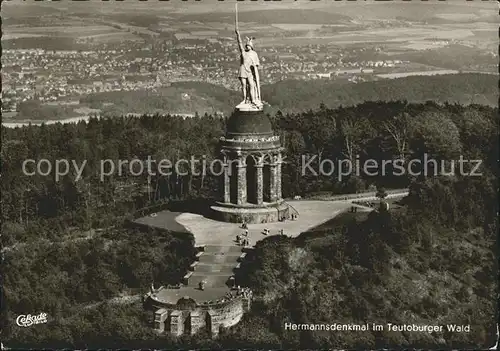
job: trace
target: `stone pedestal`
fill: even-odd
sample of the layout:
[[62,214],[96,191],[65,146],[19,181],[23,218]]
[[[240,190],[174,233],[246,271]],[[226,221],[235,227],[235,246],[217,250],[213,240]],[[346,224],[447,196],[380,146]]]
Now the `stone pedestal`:
[[165,321],[167,320],[168,316],[168,310],[162,308],[162,309],[157,310],[154,315],[154,324],[155,324],[154,328],[157,332],[162,333],[165,331]]
[[170,333],[176,336],[181,336],[184,332],[184,323],[182,311],[176,310],[171,312],[170,317]]
[[190,314],[191,331],[191,335],[193,335],[197,333],[204,325],[204,321],[200,312],[201,311],[191,311]]
[[212,213],[212,217],[217,220],[225,222],[238,223],[242,223],[243,221],[250,224],[278,222],[281,217],[288,217],[289,207],[287,203],[283,201],[273,203],[265,203],[261,206],[248,204],[245,207],[241,206],[235,206],[228,204],[218,202],[213,206],[211,207]]
[[212,336],[218,336],[220,327],[218,321],[217,323],[216,313],[212,311],[208,311],[207,314],[207,326]]
[[251,305],[251,301],[252,301],[251,297],[249,297],[243,300],[243,304],[244,312],[246,312],[250,311]]
[[[226,166],[223,176],[223,194],[219,197],[223,200],[212,206],[213,217],[219,220],[231,222],[264,223],[278,221],[281,215],[287,212],[287,204],[282,200],[281,191],[281,147],[279,137],[274,135],[271,123],[267,115],[258,110],[246,111],[236,110],[228,120],[226,134],[220,141],[220,147]],[[263,167],[269,167],[269,176],[263,172]],[[236,172],[230,176],[230,172]]]

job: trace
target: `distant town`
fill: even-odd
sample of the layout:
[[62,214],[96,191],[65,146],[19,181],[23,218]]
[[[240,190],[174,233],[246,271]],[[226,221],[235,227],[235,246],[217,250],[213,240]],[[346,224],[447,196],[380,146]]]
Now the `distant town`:
[[[236,43],[229,38],[199,41],[194,43],[188,40],[182,40],[175,43],[171,41],[157,41],[148,44],[136,42],[124,43],[119,47],[82,50],[7,49],[3,51],[2,68],[2,111],[16,111],[20,102],[32,100],[48,103],[66,99],[74,100],[81,96],[96,93],[115,91],[129,91],[159,88],[180,81],[201,81],[220,85],[230,89],[240,89],[235,74],[239,61]],[[376,46],[361,48],[343,48],[317,44],[319,45],[283,46],[278,49],[268,47],[256,48],[261,60],[263,83],[268,84],[287,79],[344,79],[353,83],[380,78],[390,78],[391,74],[410,74],[404,72],[419,71],[430,71],[432,67],[408,61],[383,59],[383,48]]]

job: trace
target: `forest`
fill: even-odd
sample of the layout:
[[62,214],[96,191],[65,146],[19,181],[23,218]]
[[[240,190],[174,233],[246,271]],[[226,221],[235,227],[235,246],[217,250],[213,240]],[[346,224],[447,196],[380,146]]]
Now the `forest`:
[[[288,163],[283,167],[283,196],[288,198],[319,193],[339,194],[363,191],[374,186],[411,189],[399,211],[374,213],[293,238],[269,238],[260,242],[241,271],[241,279],[257,293],[252,310],[239,325],[223,332],[218,340],[210,340],[201,335],[176,339],[152,334],[150,318],[135,299],[154,285],[176,284],[195,255],[191,236],[161,231],[138,231],[125,224],[147,208],[192,199],[216,199],[220,184],[217,177],[173,174],[169,176],[151,175],[135,176],[129,173],[100,180],[98,173],[101,159],[188,159],[192,156],[216,158],[219,138],[224,134],[225,117],[207,115],[190,118],[167,116],[91,119],[88,123],[43,125],[2,130],[2,282],[2,338],[6,346],[19,348],[168,347],[262,348],[337,347],[404,345],[416,347],[488,347],[494,334],[495,300],[495,240],[497,227],[498,108],[474,105],[374,101],[333,109],[321,104],[313,110],[293,113],[279,111],[269,117],[281,138]],[[481,176],[441,175],[422,177],[387,175],[380,177],[352,175],[340,181],[334,176],[302,176],[300,170],[301,154],[336,160],[345,159],[423,159],[427,154],[448,164],[457,159],[482,160]],[[390,320],[473,324],[474,333],[445,335],[363,334],[304,332],[284,332],[283,322],[316,323]],[[21,168],[25,159],[64,159],[87,162],[82,178],[77,181],[74,172],[56,182],[55,176],[24,175]],[[37,328],[17,328],[12,321],[26,311],[47,313],[52,319]]]
[[[253,305],[253,313],[246,316],[243,322],[227,331],[220,342],[224,347],[236,348],[251,345],[262,348],[299,348],[307,346],[317,350],[330,347],[370,349],[407,347],[414,348],[486,349],[496,343],[497,299],[497,284],[498,264],[495,253],[498,221],[495,178],[483,179],[462,178],[452,179],[438,177],[434,179],[423,179],[413,183],[401,211],[378,212],[350,217],[322,230],[305,233],[295,239],[272,237],[259,242],[252,256],[238,273],[248,286],[259,292],[259,307]],[[298,323],[355,323],[444,325],[453,323],[471,326],[471,333],[437,333],[372,331],[363,333],[359,332],[303,331],[291,332],[284,329],[285,322]]]

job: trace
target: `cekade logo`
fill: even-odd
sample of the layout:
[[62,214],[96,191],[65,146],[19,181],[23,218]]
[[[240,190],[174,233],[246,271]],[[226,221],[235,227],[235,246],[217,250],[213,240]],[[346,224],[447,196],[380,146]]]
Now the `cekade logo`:
[[18,326],[27,327],[37,324],[47,323],[47,314],[45,313],[41,313],[37,315],[34,316],[30,314],[26,315],[19,315],[16,320],[16,323]]

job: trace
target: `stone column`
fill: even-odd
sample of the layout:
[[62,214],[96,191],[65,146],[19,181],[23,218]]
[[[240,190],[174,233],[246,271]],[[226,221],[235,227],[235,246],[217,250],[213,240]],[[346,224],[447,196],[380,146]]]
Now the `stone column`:
[[172,335],[179,336],[183,334],[184,332],[184,321],[182,317],[182,312],[178,310],[175,310],[171,313],[170,318],[171,318],[170,323],[170,331]]
[[278,167],[277,163],[271,163],[270,166],[270,201],[273,202],[277,201],[277,191],[276,193],[277,187],[277,177]]
[[276,187],[276,196],[277,200],[283,199],[282,198],[281,179],[281,166],[282,166],[281,162],[278,162],[276,166],[276,179],[275,183]]
[[256,167],[256,171],[257,185],[256,189],[257,193],[257,204],[261,205],[263,202],[263,164],[257,164]]
[[208,315],[207,320],[207,328],[212,337],[216,337],[219,333],[219,324],[217,320],[216,312],[210,310],[208,311],[207,312]]
[[165,329],[165,322],[168,317],[168,311],[164,309],[160,309],[155,312],[154,317],[155,326],[155,330],[161,333],[163,333]]
[[191,331],[191,335],[193,335],[197,333],[199,329],[203,326],[204,322],[201,318],[201,314],[200,311],[191,311],[190,313]]
[[237,177],[237,204],[239,205],[243,204],[247,202],[247,193],[246,170],[246,164],[244,156],[241,156],[238,160],[237,164],[236,165],[238,174]]
[[224,166],[224,175],[223,173],[224,181],[223,179],[224,185],[224,203],[229,203],[231,202],[230,191],[230,179],[229,175],[230,171],[229,166],[230,168],[230,164],[226,163]]

